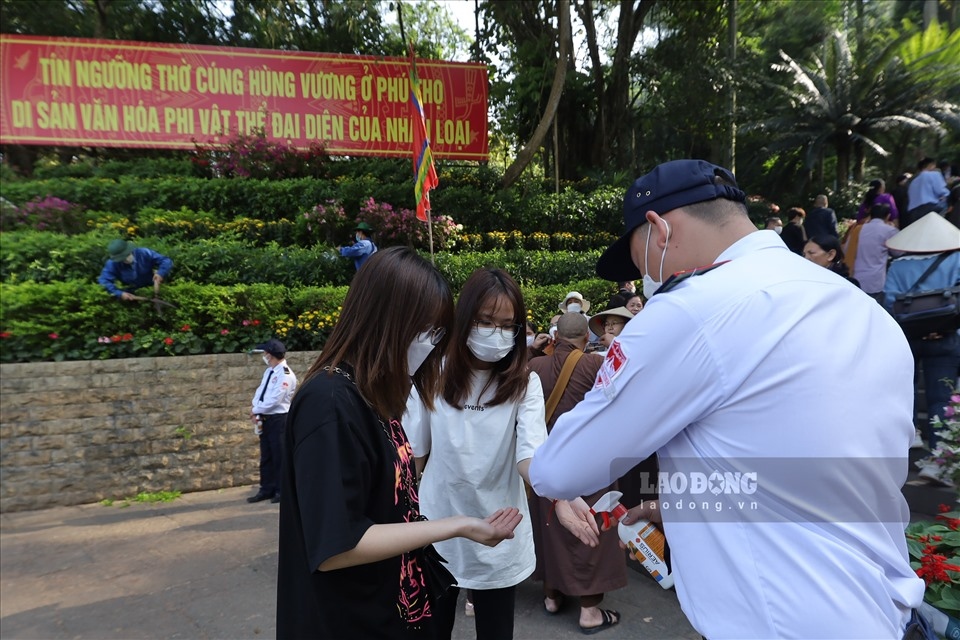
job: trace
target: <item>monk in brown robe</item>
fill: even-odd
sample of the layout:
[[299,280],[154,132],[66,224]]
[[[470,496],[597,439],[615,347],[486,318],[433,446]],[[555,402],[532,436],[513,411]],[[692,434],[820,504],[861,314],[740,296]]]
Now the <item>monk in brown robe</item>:
[[[544,609],[549,614],[559,613],[563,605],[565,596],[578,596],[580,601],[580,627],[587,632],[617,624],[621,616],[618,612],[600,608],[604,593],[627,586],[625,559],[615,528],[601,533],[599,546],[592,548],[586,545],[558,523],[551,500],[533,495],[530,500],[530,510],[537,556],[537,565],[533,578],[544,582]],[[540,376],[545,398],[549,398],[555,387],[565,361],[576,351],[583,351],[588,341],[587,319],[579,313],[565,313],[558,319],[554,353],[550,355],[534,358],[529,363],[529,368]],[[583,354],[577,363],[554,412],[547,424],[548,433],[559,416],[573,408],[593,386],[603,358],[595,354]],[[583,496],[589,506],[605,493],[617,489],[616,483],[590,496]]]

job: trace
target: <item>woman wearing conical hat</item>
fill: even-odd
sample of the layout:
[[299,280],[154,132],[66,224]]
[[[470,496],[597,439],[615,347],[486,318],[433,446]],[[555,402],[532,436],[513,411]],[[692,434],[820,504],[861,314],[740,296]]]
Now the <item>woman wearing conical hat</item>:
[[[892,251],[905,254],[890,263],[884,290],[884,300],[886,309],[893,311],[895,298],[910,291],[920,292],[960,287],[960,229],[935,212],[931,212],[890,238],[885,245]],[[928,417],[938,416],[944,418],[951,393],[951,386],[956,385],[960,371],[960,332],[955,324],[926,335],[909,337],[914,356],[922,364]],[[931,463],[921,465],[920,476],[936,484],[951,484],[948,479],[940,476],[940,468]],[[928,421],[922,428],[923,436],[932,451],[936,446],[938,437]],[[938,261],[936,268],[927,275],[922,277]]]

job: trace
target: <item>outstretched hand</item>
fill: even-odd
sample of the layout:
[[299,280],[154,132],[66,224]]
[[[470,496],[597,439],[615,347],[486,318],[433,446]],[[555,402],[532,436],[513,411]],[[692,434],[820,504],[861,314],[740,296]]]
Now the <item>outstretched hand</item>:
[[482,520],[478,518],[469,518],[463,534],[467,538],[490,547],[495,546],[505,539],[510,539],[514,537],[514,531],[522,519],[522,516],[517,508],[512,507],[500,509]]
[[558,520],[566,529],[583,543],[591,547],[596,547],[599,543],[599,529],[593,514],[588,506],[582,498],[578,498],[572,501],[561,500],[556,502],[555,509]]

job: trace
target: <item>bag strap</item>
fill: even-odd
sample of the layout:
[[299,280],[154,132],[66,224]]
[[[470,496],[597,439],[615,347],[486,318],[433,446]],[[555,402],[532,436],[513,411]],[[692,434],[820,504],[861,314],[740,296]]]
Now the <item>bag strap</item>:
[[923,281],[936,270],[943,261],[947,258],[949,254],[948,252],[944,252],[932,263],[912,286],[904,295],[908,295],[914,292]]
[[574,370],[577,362],[585,353],[581,350],[574,350],[565,361],[553,390],[546,403],[545,408],[545,421],[549,423],[556,409]]

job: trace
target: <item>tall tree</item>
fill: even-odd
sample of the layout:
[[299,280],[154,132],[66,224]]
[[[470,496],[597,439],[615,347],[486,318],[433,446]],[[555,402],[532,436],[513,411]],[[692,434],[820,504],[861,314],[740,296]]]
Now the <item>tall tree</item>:
[[512,185],[530,162],[536,152],[540,147],[555,116],[565,82],[569,52],[572,39],[570,31],[570,9],[569,0],[558,0],[559,43],[558,52],[558,57],[555,67],[555,72],[550,94],[543,114],[538,125],[530,139],[517,156],[513,163],[507,168],[502,181],[504,188]]
[[910,70],[896,54],[911,35],[907,34],[867,47],[855,57],[843,32],[835,32],[822,53],[806,64],[801,64],[785,53],[781,54],[783,61],[775,69],[783,74],[780,84],[772,85],[784,99],[778,115],[752,124],[753,128],[772,137],[774,149],[803,148],[808,168],[812,167],[830,150],[836,155],[836,183],[838,190],[844,191],[851,177],[862,181],[866,154],[888,155],[881,136],[900,130],[945,132],[944,123],[954,121],[960,113],[960,105],[939,99],[935,83],[924,75]]

